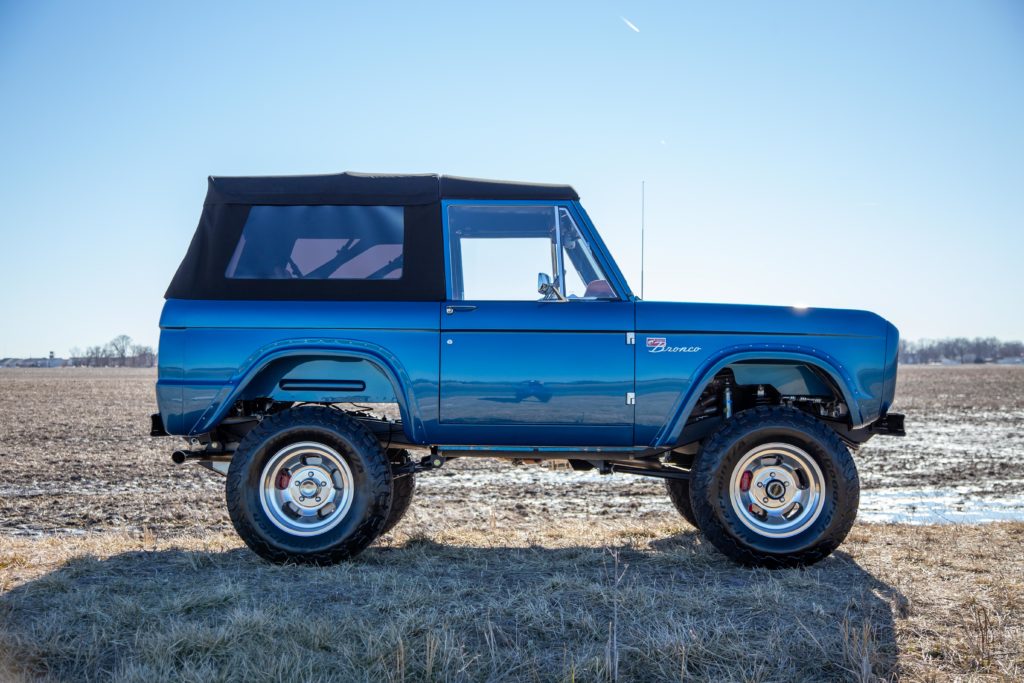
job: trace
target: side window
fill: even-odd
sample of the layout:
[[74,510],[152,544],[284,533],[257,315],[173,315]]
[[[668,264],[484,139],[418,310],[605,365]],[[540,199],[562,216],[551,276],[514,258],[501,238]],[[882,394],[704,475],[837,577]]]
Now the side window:
[[562,295],[570,300],[617,298],[571,215],[564,207],[545,205],[470,205],[456,204],[448,206],[449,248],[452,265],[452,295],[455,300],[538,300],[543,298],[538,292],[538,274],[547,275]]
[[230,279],[252,279],[367,280],[400,279],[403,271],[404,208],[395,206],[253,206],[224,276]]

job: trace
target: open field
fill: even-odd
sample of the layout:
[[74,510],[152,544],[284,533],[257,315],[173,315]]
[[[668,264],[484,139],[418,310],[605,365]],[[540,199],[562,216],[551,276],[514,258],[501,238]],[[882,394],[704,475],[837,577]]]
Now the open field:
[[[351,564],[321,569],[269,566],[247,551],[233,534],[223,506],[223,479],[192,466],[174,467],[168,456],[176,441],[144,437],[153,403],[151,370],[0,370],[0,680],[45,676],[58,680],[610,680],[616,672],[621,680],[1021,679],[1024,673],[1024,523],[911,526],[859,522],[837,555],[808,570],[752,571],[730,565],[675,514],[659,481],[458,460],[420,479],[415,506],[401,525]],[[936,490],[950,496],[945,512],[993,508],[993,501],[1024,511],[1024,367],[916,368],[901,368],[897,410],[907,412],[907,439],[875,439],[856,456],[865,488],[866,509],[913,517],[913,510],[892,510],[894,500],[928,501]]]
[[[142,529],[160,531],[231,529],[223,504],[223,480],[195,466],[175,467],[168,456],[181,440],[148,438],[148,416],[154,409],[154,370],[0,370],[0,533]],[[864,491],[861,507],[865,521],[914,518],[921,508],[941,502],[944,507],[924,521],[978,511],[995,511],[986,518],[1024,518],[1024,388],[1024,367],[991,366],[929,367],[901,367],[896,409],[907,413],[907,438],[875,438],[856,454]],[[442,517],[450,523],[489,524],[493,520],[518,523],[547,517],[654,521],[675,514],[659,481],[637,477],[551,471],[533,466],[513,467],[503,461],[464,459],[419,478],[413,520],[427,524]]]

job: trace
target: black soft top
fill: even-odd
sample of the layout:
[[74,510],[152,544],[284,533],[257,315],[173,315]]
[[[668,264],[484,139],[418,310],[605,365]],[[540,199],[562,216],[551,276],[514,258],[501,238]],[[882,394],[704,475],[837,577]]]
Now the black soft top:
[[[441,301],[445,298],[444,255],[440,202],[444,199],[573,201],[579,198],[571,186],[474,179],[433,174],[399,175],[343,173],[330,175],[239,177],[210,177],[202,214],[192,241],[166,293],[165,298],[215,300],[300,300]],[[318,205],[404,206],[404,261],[402,278],[380,280],[230,279],[225,274],[253,206],[314,206]]]
[[434,203],[442,199],[517,200],[579,200],[578,195],[571,186],[477,179],[433,174],[389,175],[346,172],[328,175],[288,176],[210,177],[205,204],[287,205],[345,204],[352,205],[418,205]]

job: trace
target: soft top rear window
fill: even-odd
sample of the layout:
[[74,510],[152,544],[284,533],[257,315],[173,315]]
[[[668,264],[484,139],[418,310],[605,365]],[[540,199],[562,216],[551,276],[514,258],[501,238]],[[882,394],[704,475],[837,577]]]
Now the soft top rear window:
[[225,278],[232,279],[287,280],[395,280],[402,278],[404,249],[404,208],[399,206],[343,206],[339,205],[287,206],[260,205],[251,207],[240,237],[225,271]]

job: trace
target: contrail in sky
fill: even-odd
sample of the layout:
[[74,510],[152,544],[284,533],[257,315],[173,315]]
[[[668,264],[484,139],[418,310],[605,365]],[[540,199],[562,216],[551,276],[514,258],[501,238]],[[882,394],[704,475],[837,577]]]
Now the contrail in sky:
[[633,23],[629,20],[624,17],[619,17],[629,28],[635,32],[639,33],[640,29]]

